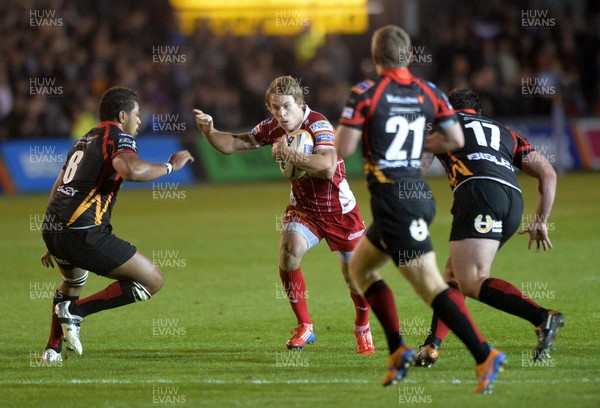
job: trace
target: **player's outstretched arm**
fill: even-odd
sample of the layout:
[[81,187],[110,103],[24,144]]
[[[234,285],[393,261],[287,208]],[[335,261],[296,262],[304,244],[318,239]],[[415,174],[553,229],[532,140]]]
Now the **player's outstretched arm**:
[[527,174],[538,179],[538,196],[535,219],[517,233],[522,234],[529,233],[529,237],[528,248],[531,249],[531,243],[535,240],[538,253],[541,245],[545,251],[552,248],[552,244],[549,238],[547,224],[555,198],[557,179],[556,173],[552,166],[540,152],[532,151],[523,158],[522,163],[522,170]]
[[195,116],[198,129],[204,136],[210,145],[222,154],[233,154],[255,149],[258,147],[251,142],[249,133],[238,134],[234,134],[227,132],[220,131],[214,128],[213,121],[211,116],[198,109],[194,109],[193,112]]
[[179,171],[188,162],[192,162],[195,160],[187,150],[182,150],[171,155],[166,163],[151,163],[139,158],[132,154],[128,153],[123,153],[116,156],[111,160],[114,168],[121,176],[126,181],[141,182],[153,180],[168,174],[174,171]]

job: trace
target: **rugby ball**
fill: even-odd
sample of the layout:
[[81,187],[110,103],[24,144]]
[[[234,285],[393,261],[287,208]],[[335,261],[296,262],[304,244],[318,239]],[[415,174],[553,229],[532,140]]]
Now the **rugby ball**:
[[[306,130],[300,129],[288,135],[285,139],[291,151],[307,154],[312,154],[314,143],[311,134]],[[297,179],[302,177],[307,173],[294,165],[284,158],[285,159],[279,162],[281,172],[284,177],[290,179]]]

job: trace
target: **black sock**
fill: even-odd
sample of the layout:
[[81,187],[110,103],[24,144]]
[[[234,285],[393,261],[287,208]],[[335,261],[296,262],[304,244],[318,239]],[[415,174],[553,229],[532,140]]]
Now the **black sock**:
[[399,323],[393,294],[383,280],[379,280],[370,286],[364,295],[370,305],[371,309],[375,314],[383,327],[386,337],[390,354],[397,350],[403,342],[400,333]]
[[535,326],[541,325],[547,319],[547,310],[523,295],[521,291],[513,285],[503,280],[494,278],[488,278],[482,284],[480,289],[479,298],[481,302],[508,313],[522,318],[529,321]]
[[70,313],[77,316],[84,317],[97,312],[122,306],[141,300],[147,300],[151,295],[139,284],[135,282],[125,281],[116,281],[103,290],[86,298],[71,303],[69,310]]
[[[429,333],[425,341],[424,345],[433,344],[439,349],[447,332],[444,328],[443,332],[444,338],[437,337],[436,335],[438,331],[439,317],[438,313],[434,310],[433,312],[431,325]],[[450,287],[458,290],[458,284],[455,282],[446,282]]]
[[464,303],[460,302],[460,294],[454,293],[458,291],[452,288],[448,288],[439,294],[432,303],[433,308],[444,322],[461,340],[469,350],[475,359],[477,364],[484,362],[487,358],[489,354],[490,348],[481,334],[471,319],[469,312]]

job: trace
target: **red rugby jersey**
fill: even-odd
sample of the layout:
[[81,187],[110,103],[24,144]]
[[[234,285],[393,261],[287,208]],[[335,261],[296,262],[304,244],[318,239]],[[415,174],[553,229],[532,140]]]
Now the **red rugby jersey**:
[[[290,203],[305,211],[317,215],[346,213],[352,210],[356,205],[356,200],[346,179],[345,163],[339,155],[337,161],[337,166],[334,176],[330,180],[306,176],[298,179],[290,180],[291,188]],[[305,105],[305,113],[298,129],[303,129],[309,132],[313,139],[314,147],[313,154],[323,149],[335,149],[334,143],[335,131],[330,122],[321,114],[312,110]],[[272,117],[264,120],[254,127],[250,133],[251,140],[257,146],[271,145],[276,142],[287,133],[279,124],[276,118]]]

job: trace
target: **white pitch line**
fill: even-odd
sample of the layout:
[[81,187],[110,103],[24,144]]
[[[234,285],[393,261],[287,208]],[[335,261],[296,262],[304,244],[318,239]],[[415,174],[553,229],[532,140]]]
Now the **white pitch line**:
[[[365,380],[346,379],[320,380],[242,380],[233,380],[201,379],[180,381],[176,380],[159,378],[159,379],[138,380],[118,379],[73,379],[65,381],[57,380],[0,380],[0,384],[5,385],[41,385],[45,384],[52,385],[85,384],[130,384],[134,385],[139,384],[201,384],[234,385],[275,385],[298,384],[315,384],[319,385],[334,384],[378,384],[378,382],[373,382]],[[524,380],[507,380],[499,379],[494,382],[497,384],[551,384],[574,383],[600,383],[600,377],[598,378],[586,378],[551,380],[550,381],[538,379]],[[418,381],[410,379],[406,379],[399,385],[406,384],[428,383],[441,384],[446,384],[475,383],[475,380],[462,380],[458,379],[423,381]]]

